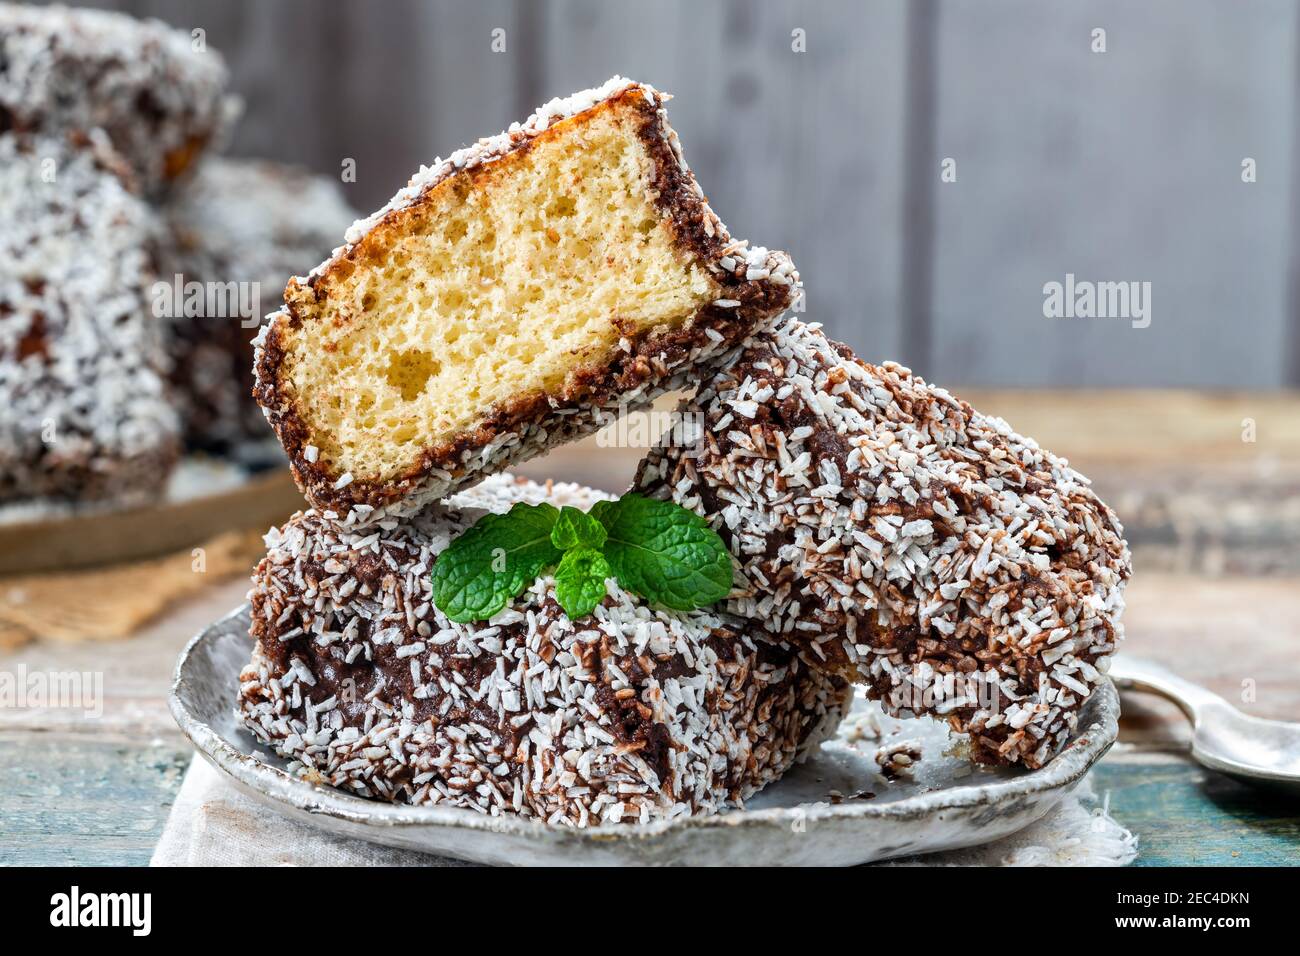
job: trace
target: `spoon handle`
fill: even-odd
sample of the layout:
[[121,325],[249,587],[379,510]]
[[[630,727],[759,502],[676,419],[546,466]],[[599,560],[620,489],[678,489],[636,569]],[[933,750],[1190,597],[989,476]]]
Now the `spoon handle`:
[[1194,721],[1205,707],[1215,704],[1226,705],[1226,701],[1212,692],[1178,676],[1162,665],[1139,657],[1122,654],[1112,659],[1108,674],[1120,689],[1154,692],[1178,704],[1187,716]]

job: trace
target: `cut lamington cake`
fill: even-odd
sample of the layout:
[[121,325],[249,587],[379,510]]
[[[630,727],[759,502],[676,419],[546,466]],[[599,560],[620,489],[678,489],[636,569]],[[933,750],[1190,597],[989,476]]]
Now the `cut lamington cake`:
[[772,781],[834,731],[847,705],[847,682],[808,666],[788,645],[774,644],[704,611],[677,613],[654,609],[609,580],[605,599],[588,618],[572,622],[556,602],[553,578],[545,575],[490,621],[464,625],[448,621],[432,603],[430,570],[447,542],[488,510],[503,512],[516,500],[588,507],[603,495],[575,485],[540,486],[498,474],[443,507],[371,528],[342,527],[309,510],[268,535],[268,554],[256,571],[251,595],[254,656],[241,675],[237,715],[254,734],[292,762],[291,769],[307,779],[390,801],[466,808],[490,815],[515,814],[576,827],[639,822],[713,811],[738,802]]
[[408,512],[565,441],[593,432],[611,416],[683,385],[737,341],[790,306],[799,278],[787,256],[733,240],[706,202],[665,116],[665,96],[650,87],[616,77],[602,87],[547,104],[525,122],[424,169],[383,209],[347,232],[347,244],[308,277],[289,282],[283,310],[272,317],[257,344],[257,397],[285,447],[301,488],[315,507],[344,514],[355,506],[360,520]]
[[1065,461],[893,363],[870,366],[817,328],[789,317],[773,329],[752,337],[682,410],[695,417],[697,442],[661,445],[642,463],[635,487],[655,497],[669,498],[706,516],[732,549],[742,577],[726,608],[802,646],[809,661],[859,682],[890,711],[937,715],[970,736],[973,757],[983,762],[1039,766],[1062,749],[1122,637],[1123,592],[1131,562],[1117,517]]

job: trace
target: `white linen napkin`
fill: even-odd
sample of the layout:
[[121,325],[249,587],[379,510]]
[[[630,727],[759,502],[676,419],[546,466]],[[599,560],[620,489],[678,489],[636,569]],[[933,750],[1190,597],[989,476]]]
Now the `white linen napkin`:
[[[202,759],[194,757],[151,860],[151,866],[462,866],[461,861],[340,837],[291,820],[239,793]],[[1087,779],[1049,815],[1017,834],[985,846],[894,861],[889,865],[1125,865],[1137,857],[1137,838],[1095,803],[1091,782]]]

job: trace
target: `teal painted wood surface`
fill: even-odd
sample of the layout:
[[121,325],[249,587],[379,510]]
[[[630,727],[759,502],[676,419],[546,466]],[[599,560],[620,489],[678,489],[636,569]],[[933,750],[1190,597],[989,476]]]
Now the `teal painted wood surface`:
[[177,736],[140,741],[123,737],[102,739],[79,735],[1,733],[0,738],[0,780],[4,789],[0,805],[0,865],[147,865],[190,759],[191,748]]
[[1116,820],[1140,836],[1139,854],[1134,866],[1187,865],[1300,865],[1300,803],[1280,793],[1254,788],[1202,768],[1182,756],[1127,754],[1105,759],[1094,771],[1093,786]]
[[[146,865],[180,785],[191,751],[179,738],[157,738],[144,742],[127,739],[94,739],[79,735],[0,734],[0,780],[4,780],[4,799],[0,801],[0,865]],[[1181,756],[1127,754],[1106,759],[1094,772],[1094,788],[1119,822],[1140,836],[1140,851],[1135,865],[1300,865],[1300,806],[1280,796],[1257,790],[1195,766]]]

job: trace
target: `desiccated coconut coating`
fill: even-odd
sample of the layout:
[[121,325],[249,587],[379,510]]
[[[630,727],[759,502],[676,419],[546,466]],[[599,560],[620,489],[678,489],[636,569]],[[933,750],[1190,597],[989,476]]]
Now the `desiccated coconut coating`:
[[187,445],[219,454],[250,440],[274,438],[252,395],[254,350],[251,342],[265,314],[278,306],[286,281],[326,256],[356,217],[338,182],[294,166],[262,161],[213,157],[204,161],[193,178],[178,189],[163,210],[171,241],[163,247],[162,278],[167,282],[217,284],[238,283],[238,290],[252,305],[247,316],[232,304],[219,315],[174,315],[166,325],[173,363],[172,382],[179,403]]
[[744,582],[726,606],[803,647],[807,658],[861,683],[892,712],[932,713],[969,735],[975,760],[1040,766],[1061,749],[1123,635],[1120,615],[1131,562],[1118,519],[1066,462],[894,363],[870,366],[818,328],[788,317],[773,331],[753,337],[683,410],[700,416],[698,443],[655,448],[642,464],[634,487],[701,512],[729,543]]
[[225,94],[227,71],[221,56],[212,49],[196,50],[193,36],[155,20],[141,21],[119,13],[55,6],[43,8],[0,3],[0,131],[85,132],[101,128],[141,179],[144,190],[152,195],[188,171],[205,147],[222,136],[238,111],[235,100]]
[[0,133],[0,501],[36,498],[139,503],[160,492],[177,457],[177,420],[164,391],[165,360],[158,326],[148,305],[158,227],[150,210],[119,178],[122,167],[101,134],[78,141]]
[[836,728],[847,702],[847,683],[806,666],[788,647],[753,638],[707,613],[678,614],[653,610],[609,580],[607,598],[594,614],[573,623],[556,604],[551,577],[543,577],[489,623],[452,624],[431,604],[430,568],[447,541],[484,512],[456,507],[475,500],[501,510],[517,499],[586,505],[599,496],[573,485],[546,489],[498,475],[450,504],[382,529],[344,530],[309,510],[268,535],[268,553],[254,576],[252,635],[257,642],[252,661],[242,672],[237,716],[257,737],[271,745],[305,778],[393,802],[457,806],[493,815],[514,813],[576,828],[711,812],[740,801],[777,777]]

